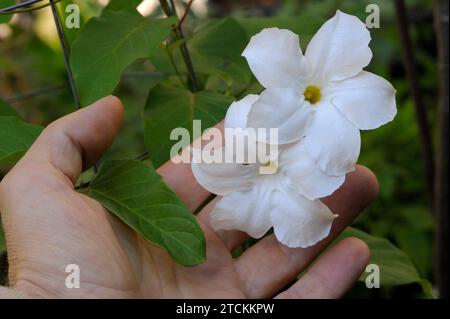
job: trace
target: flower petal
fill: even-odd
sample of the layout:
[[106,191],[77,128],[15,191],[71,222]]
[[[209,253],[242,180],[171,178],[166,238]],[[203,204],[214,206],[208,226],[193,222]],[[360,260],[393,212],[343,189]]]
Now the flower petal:
[[397,112],[395,97],[396,91],[388,81],[370,72],[363,71],[356,76],[339,82],[331,82],[327,90],[330,94],[332,103],[344,114],[347,119],[360,129],[365,130],[374,129],[394,119]]
[[256,169],[252,166],[246,166],[241,164],[219,163],[213,163],[209,164],[205,163],[193,163],[191,164],[193,174],[199,184],[211,193],[219,195],[226,195],[232,192],[246,190],[251,188],[253,184],[252,181],[252,177]]
[[267,28],[252,37],[249,43],[242,54],[247,60],[250,68],[257,79],[266,88],[274,87],[283,88],[292,88],[300,90],[304,87],[306,72],[306,68],[304,64],[304,58],[300,47],[298,35],[286,29],[271,28]]
[[270,187],[270,183],[258,183],[252,189],[245,191],[231,193],[220,200],[216,205],[211,214],[211,225],[216,230],[239,230],[247,233],[254,238],[260,238],[270,229],[271,225],[270,215],[271,209],[271,197],[274,189]]
[[225,119],[225,128],[240,128],[245,129],[247,126],[247,116],[250,110],[252,105],[256,102],[259,96],[254,94],[250,94],[238,101],[232,103],[228,109]]
[[359,130],[341,114],[339,110],[328,101],[324,101],[316,105],[317,110],[313,120],[305,132],[304,145],[310,155],[322,170],[328,174],[337,176],[342,175],[354,170],[360,152],[361,140]]
[[[247,127],[256,129],[261,128],[269,129],[272,128],[278,128],[278,143],[281,144],[291,143],[300,139],[304,136],[304,132],[313,117],[314,109],[310,104],[305,102],[304,97],[300,91],[296,90],[273,88],[269,88],[262,92],[258,100],[253,105],[248,115],[248,120]],[[261,142],[270,143],[269,134],[268,135]]]
[[328,236],[334,219],[337,215],[332,214],[328,207],[319,200],[312,201],[303,196],[299,195],[292,191],[288,190],[276,190],[272,196],[274,209],[271,214],[271,220],[274,228],[274,232],[278,240],[285,245],[291,248],[296,248],[300,247],[305,248],[313,245]]
[[363,22],[356,17],[342,12],[338,10],[335,16],[326,22],[313,37],[308,46],[305,55],[308,65],[309,78],[313,80],[308,84],[319,85],[323,84],[329,80],[342,80],[353,76],[359,73],[364,67],[368,65],[372,57],[372,53],[368,45],[371,39],[370,33]]
[[330,175],[323,171],[319,167],[310,156],[305,148],[303,141],[301,141],[290,145],[282,150],[280,156],[280,166],[285,176],[287,185],[300,194],[305,196],[309,199],[312,200],[330,195],[344,183],[345,179],[345,175],[336,176]]

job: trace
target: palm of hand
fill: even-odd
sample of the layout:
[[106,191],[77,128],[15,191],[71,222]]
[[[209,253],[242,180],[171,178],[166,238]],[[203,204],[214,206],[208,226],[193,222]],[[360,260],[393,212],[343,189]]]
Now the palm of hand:
[[[26,230],[19,242],[24,244],[11,251],[11,261],[10,277],[14,285],[31,296],[48,297],[154,298],[166,297],[177,298],[213,297],[234,298],[244,297],[230,252],[220,238],[206,226],[202,224],[208,243],[208,259],[206,263],[194,268],[187,268],[174,263],[170,257],[161,249],[146,242],[118,219],[108,213],[100,204],[88,197],[70,189],[65,185],[56,186],[59,189],[47,189],[48,182],[42,180],[43,186],[31,201],[39,203],[38,207],[23,207],[25,211],[32,211],[34,220],[40,220],[39,225]],[[68,275],[65,271],[66,265],[75,264],[80,267],[80,289],[67,289],[65,282]],[[33,254],[20,253],[31,249]],[[9,240],[14,241],[16,235],[12,234]],[[29,242],[36,242],[31,248]],[[28,270],[22,271],[22,264]],[[60,186],[67,188],[61,191]]]
[[[339,211],[342,217],[336,222],[328,239],[308,249],[289,249],[279,244],[273,235],[267,236],[235,260],[230,253],[248,237],[240,232],[232,231],[214,232],[209,226],[208,215],[216,201],[209,203],[197,217],[207,239],[207,261],[201,265],[189,268],[175,264],[165,251],[146,242],[92,199],[75,191],[72,186],[84,166],[95,161],[111,143],[121,121],[121,107],[119,101],[109,98],[60,120],[49,127],[0,185],[0,209],[6,230],[10,267],[10,284],[20,291],[33,297],[132,298],[237,298],[248,297],[257,298],[273,296],[295,278],[326,246],[373,198],[376,192],[376,181],[368,169],[360,168],[349,176],[343,187],[324,202],[334,211]],[[343,294],[359,276],[368,259],[367,246],[355,239],[348,239],[335,246],[322,256],[305,276],[279,297],[337,297]],[[191,209],[197,208],[210,195],[195,182],[188,165],[177,166],[169,162],[158,171]],[[80,269],[80,289],[66,288],[66,265],[77,264]],[[339,270],[343,272],[339,278],[329,277]],[[92,135],[94,128],[97,136]]]

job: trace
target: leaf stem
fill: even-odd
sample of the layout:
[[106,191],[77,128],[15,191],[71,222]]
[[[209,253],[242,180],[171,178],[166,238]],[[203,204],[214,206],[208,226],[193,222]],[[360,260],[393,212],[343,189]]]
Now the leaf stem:
[[183,78],[181,73],[178,68],[175,62],[171,49],[167,44],[165,47],[165,50],[168,56],[172,66],[174,70],[178,76],[184,88],[188,89],[188,87]]
[[[199,87],[196,75],[194,69],[191,57],[187,46],[182,28],[179,22],[179,20],[177,24],[173,29],[173,34],[177,40],[184,40],[180,47],[180,50],[189,75],[190,81],[190,86],[192,91],[195,92],[199,90]],[[178,18],[176,11],[176,9],[174,5],[173,0],[159,0],[162,8],[165,13],[169,18],[173,16]]]
[[146,151],[134,157],[133,160],[139,161],[143,161],[149,159],[149,153]]
[[181,27],[189,12],[191,7],[194,0],[190,0],[187,4],[183,15],[179,21],[178,25],[176,26],[180,28],[181,28]]
[[403,62],[407,80],[409,83],[410,92],[416,112],[416,118],[419,130],[419,135],[424,162],[424,168],[429,202],[431,207],[433,204],[434,172],[435,168],[434,161],[434,155],[431,134],[428,119],[427,109],[425,105],[419,80],[416,68],[416,62],[413,44],[409,31],[409,21],[407,15],[407,9],[404,0],[395,0],[395,8],[399,33],[403,56]]

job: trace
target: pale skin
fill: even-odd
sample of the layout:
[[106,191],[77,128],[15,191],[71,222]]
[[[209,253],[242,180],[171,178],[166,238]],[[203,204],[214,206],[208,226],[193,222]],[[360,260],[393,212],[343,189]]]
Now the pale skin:
[[[207,240],[207,261],[199,266],[188,268],[174,263],[164,250],[146,242],[92,199],[74,190],[74,184],[81,172],[96,162],[112,143],[121,125],[123,112],[122,104],[116,97],[108,97],[90,106],[56,121],[47,128],[27,153],[0,183],[0,210],[6,233],[9,262],[9,278],[11,287],[24,295],[42,298],[338,298],[354,285],[367,264],[370,254],[368,247],[360,240],[352,237],[342,241],[316,258],[329,244],[377,196],[378,186],[374,173],[359,165],[355,172],[348,174],[344,185],[324,201],[338,217],[334,222],[331,234],[324,240],[312,247],[293,249],[281,245],[273,235],[269,235],[244,252],[239,258],[233,258],[230,252],[248,238],[246,234],[236,231],[213,231],[209,224],[209,214],[215,202],[208,204],[197,216]],[[167,183],[193,211],[211,195],[196,183],[188,164],[175,164],[168,162],[158,170]],[[65,266],[78,263],[81,271],[81,289],[68,289],[65,285]],[[314,261],[313,266],[301,278],[287,289],[285,288]]]

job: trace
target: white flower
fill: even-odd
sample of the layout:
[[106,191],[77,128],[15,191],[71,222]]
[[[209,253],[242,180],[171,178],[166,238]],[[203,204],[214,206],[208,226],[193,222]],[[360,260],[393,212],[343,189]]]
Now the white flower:
[[[259,172],[260,164],[251,164],[247,165],[235,163],[231,164],[221,163],[206,164],[202,163],[192,163],[192,169],[195,177],[202,186],[213,193],[224,196],[218,203],[211,214],[211,224],[215,230],[223,229],[230,230],[235,229],[243,231],[255,238],[261,238],[272,226],[278,240],[289,247],[308,247],[318,242],[329,234],[333,220],[336,216],[318,198],[329,194],[339,187],[344,181],[344,176],[329,176],[319,169],[310,158],[300,156],[302,143],[296,143],[282,148],[278,160],[279,168],[275,174],[264,175]],[[225,128],[245,128],[247,124],[247,115],[252,106],[258,99],[258,95],[249,95],[240,101],[232,104],[227,113],[225,121]]]
[[[279,154],[265,164],[193,164],[192,169],[195,177],[204,188],[223,197],[218,203],[211,214],[211,223],[214,229],[235,229],[243,231],[256,238],[262,237],[272,226],[278,240],[289,247],[308,247],[323,239],[329,234],[335,216],[319,199],[332,193],[343,183],[346,173],[353,170],[360,152],[360,130],[376,128],[392,120],[396,114],[395,91],[388,81],[363,70],[373,57],[369,47],[370,35],[364,24],[355,17],[337,11],[335,16],[324,24],[311,41],[304,57],[300,48],[298,36],[290,31],[276,28],[265,29],[253,37],[243,53],[256,77],[265,88],[260,96],[250,95],[230,106],[225,121],[225,128],[259,129],[278,128]],[[259,174],[261,166],[271,166],[275,163],[278,169],[276,173],[271,175]],[[270,143],[269,136],[259,137],[259,144]],[[225,149],[229,143],[225,137]]]
[[308,46],[304,57],[300,48],[298,36],[290,31],[276,28],[265,29],[251,39],[243,54],[255,76],[265,88],[260,97],[252,106],[248,115],[248,127],[257,128],[279,128],[279,144],[287,144],[301,140],[298,150],[304,150],[323,171],[330,175],[339,176],[353,170],[360,152],[360,130],[374,129],[392,120],[396,114],[395,91],[389,82],[378,76],[363,70],[369,63],[373,55],[368,45],[371,39],[370,34],[363,23],[356,17],[337,11],[336,15],[324,24],[312,39]]

